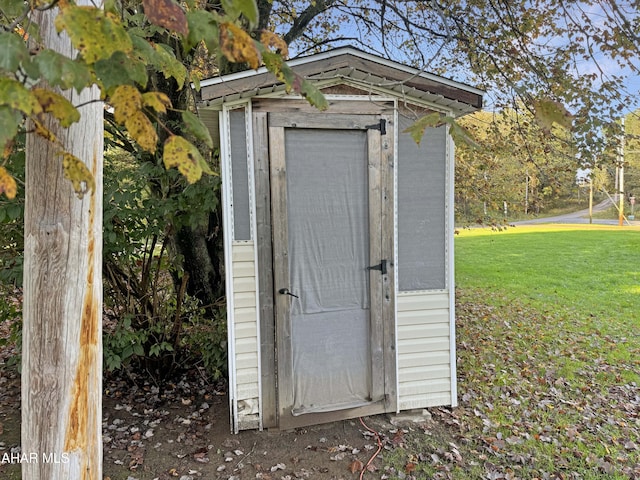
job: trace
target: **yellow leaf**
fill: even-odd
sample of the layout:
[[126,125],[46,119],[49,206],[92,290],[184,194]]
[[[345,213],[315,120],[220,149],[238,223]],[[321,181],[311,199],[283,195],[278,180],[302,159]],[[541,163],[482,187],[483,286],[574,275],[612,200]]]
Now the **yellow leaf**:
[[116,16],[99,8],[91,6],[78,6],[65,2],[59,2],[60,12],[54,22],[58,32],[65,30],[69,36],[74,47],[78,49],[87,63],[92,64],[101,59],[109,59],[115,51],[120,51],[127,53],[131,51],[133,47],[129,35]]
[[189,183],[194,183],[200,179],[203,173],[213,173],[202,157],[197,148],[192,144],[182,137],[173,135],[164,143],[164,150],[163,161],[166,168],[177,167],[180,173],[185,176]]
[[34,123],[35,127],[35,133],[49,141],[53,143],[54,143],[58,140],[54,134],[38,121],[34,119],[32,119]]
[[154,153],[156,149],[158,138],[155,128],[143,111],[138,110],[126,119],[125,124],[126,129],[135,141],[145,150]]
[[50,113],[59,120],[61,125],[65,128],[80,120],[80,114],[78,111],[69,100],[62,96],[49,90],[39,88],[35,88],[31,91],[38,101],[44,112]]
[[85,164],[79,159],[73,155],[67,152],[61,152],[60,154],[63,158],[63,167],[64,175],[72,184],[78,198],[82,199],[85,193],[90,190],[93,192],[95,191],[95,181],[93,176]]
[[220,48],[225,57],[232,62],[239,63],[247,62],[252,69],[257,69],[260,64],[260,55],[253,39],[246,32],[236,25],[229,23],[222,23],[220,26]]
[[156,149],[158,140],[157,132],[149,119],[142,110],[143,106],[149,106],[160,112],[166,112],[166,106],[169,106],[171,102],[167,96],[159,92],[149,92],[142,95],[135,86],[127,85],[123,85],[116,88],[110,100],[114,110],[114,117],[117,122],[124,125],[131,136],[144,150],[154,153]]
[[5,168],[0,166],[0,194],[4,194],[9,200],[15,198],[17,191],[17,185],[15,180],[8,172]]
[[264,29],[261,33],[260,41],[265,47],[270,48],[274,48],[278,52],[285,58],[288,57],[288,47],[284,39],[273,32]]
[[549,132],[552,128],[554,123],[567,130],[571,129],[573,120],[573,116],[570,114],[562,103],[552,100],[542,98],[544,99],[534,100],[533,104],[535,111],[535,116],[536,120],[542,129]]
[[138,89],[130,85],[122,85],[117,87],[111,97],[110,102],[114,109],[114,118],[117,123],[124,124],[127,119],[142,109],[143,101],[142,96],[138,90]]
[[6,160],[11,154],[13,152],[14,142],[13,140],[9,140],[4,146],[2,156]]
[[165,93],[159,92],[149,92],[142,94],[142,101],[143,105],[149,107],[153,108],[157,112],[162,113],[166,113],[166,109],[171,106],[171,101]]

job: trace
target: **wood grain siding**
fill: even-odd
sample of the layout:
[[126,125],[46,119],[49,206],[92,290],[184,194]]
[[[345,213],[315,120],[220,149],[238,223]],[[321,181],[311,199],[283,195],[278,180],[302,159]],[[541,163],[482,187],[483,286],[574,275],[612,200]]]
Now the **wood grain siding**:
[[259,345],[256,294],[255,255],[253,242],[234,242],[232,246],[233,304],[234,347],[236,375],[236,387],[235,396],[238,406],[238,429],[250,429],[259,427]]
[[397,322],[399,410],[445,405],[451,404],[450,323],[449,292],[421,292],[399,293],[397,299]]

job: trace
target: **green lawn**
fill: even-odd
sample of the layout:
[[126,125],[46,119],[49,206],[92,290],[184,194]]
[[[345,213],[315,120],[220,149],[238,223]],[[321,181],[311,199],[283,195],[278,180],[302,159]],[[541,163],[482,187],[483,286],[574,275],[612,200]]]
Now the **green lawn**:
[[506,231],[500,232],[483,229],[462,231],[456,240],[456,283],[462,289],[483,288],[490,298],[492,292],[500,292],[501,296],[528,304],[542,311],[563,309],[574,310],[578,313],[590,316],[594,322],[603,321],[610,325],[610,319],[615,318],[617,326],[629,328],[640,315],[640,230],[617,230],[597,228],[585,229],[530,227],[513,227]]
[[402,448],[386,455],[386,463],[398,471],[410,469],[415,478],[436,479],[640,479],[640,231],[627,229],[515,228],[500,233],[487,229],[463,230],[456,240],[458,380],[459,406],[452,410],[438,409],[439,425],[448,425],[444,432],[415,437]]

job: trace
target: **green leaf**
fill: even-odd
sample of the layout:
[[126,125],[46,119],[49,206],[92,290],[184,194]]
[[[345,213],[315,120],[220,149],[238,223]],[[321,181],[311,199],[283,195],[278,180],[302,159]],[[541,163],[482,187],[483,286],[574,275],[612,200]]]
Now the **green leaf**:
[[480,146],[475,140],[470,132],[464,127],[457,122],[454,118],[449,116],[445,116],[442,120],[449,125],[449,132],[452,138],[456,144],[464,143],[473,148],[480,148]]
[[177,60],[174,54],[169,47],[161,44],[154,44],[155,54],[152,61],[153,66],[155,67],[167,78],[173,77],[176,81],[179,89],[183,88],[187,75],[187,69],[181,62]]
[[24,13],[25,9],[25,2],[22,0],[3,0],[1,9],[4,16],[8,18],[13,19],[19,16]]
[[240,11],[250,23],[250,26],[254,26],[257,25],[259,18],[259,13],[257,3],[255,0],[234,0]]
[[22,120],[22,115],[15,110],[5,105],[0,105],[0,154],[4,151],[6,144],[17,135],[18,129]]
[[285,62],[281,55],[267,50],[260,43],[262,58],[267,69],[271,72],[281,81],[285,84],[287,91],[292,90],[301,95],[313,106],[321,110],[326,110],[328,107],[328,102],[322,93],[313,84],[294,72]]
[[13,203],[7,207],[7,212],[6,210],[7,215],[10,220],[17,220],[21,216],[23,212],[21,207],[18,203]]
[[136,83],[142,87],[146,87],[148,81],[146,65],[138,59],[130,56],[123,52],[117,51],[108,59],[97,61],[94,66],[96,75],[101,82],[108,95],[113,89],[119,85]]
[[192,83],[193,88],[196,92],[200,92],[201,88],[200,78],[192,73],[192,75],[190,75],[190,79]]
[[213,141],[211,137],[210,133],[208,129],[203,123],[198,116],[193,113],[189,111],[182,111],[182,118],[185,124],[187,131],[192,134],[198,139],[204,142],[209,148],[213,149]]
[[58,32],[64,30],[68,33],[73,45],[81,54],[87,63],[92,64],[101,59],[107,59],[117,51],[129,52],[132,48],[131,40],[126,31],[114,15],[108,13],[99,8],[87,6],[77,6],[66,3],[54,21]]
[[34,57],[33,61],[38,67],[43,78],[52,86],[58,86],[65,90],[72,87],[79,92],[91,83],[91,75],[89,70],[84,62],[74,61],[52,50],[43,50]]
[[164,143],[164,150],[163,161],[166,168],[177,167],[180,173],[185,176],[189,183],[194,183],[200,179],[203,173],[213,174],[213,172],[204,160],[196,147],[192,144],[182,137],[173,135]]
[[225,12],[231,17],[236,20],[241,14],[250,22],[250,28],[254,27],[257,23],[259,14],[257,4],[255,0],[222,0],[222,5]]
[[156,53],[153,47],[150,42],[141,36],[132,34],[131,39],[133,45],[133,49],[131,55],[145,64],[152,64]]
[[307,80],[303,80],[300,86],[299,92],[309,103],[317,108],[322,111],[326,110],[329,105],[326,99],[320,90],[313,84]]
[[68,127],[72,124],[80,120],[80,113],[71,102],[64,97],[52,91],[40,88],[35,88],[31,91],[40,104],[44,112],[51,113],[54,117],[60,121],[61,126]]
[[35,57],[30,57],[29,60],[22,62],[21,66],[23,70],[26,74],[28,78],[34,80],[34,84],[38,82],[42,76],[38,64],[34,61]]
[[442,115],[437,112],[433,112],[420,118],[409,127],[402,132],[407,133],[411,135],[412,139],[419,145],[427,128],[431,127],[435,127],[440,125],[442,120]]
[[34,95],[19,82],[15,80],[5,77],[0,77],[0,105],[6,105],[10,107],[23,112],[27,115],[36,114],[42,111],[40,105]]
[[0,51],[2,54],[0,57],[0,70],[4,70],[10,72],[16,72],[18,69],[21,63],[27,63],[29,59],[29,53],[24,41],[21,37],[14,33],[6,32],[2,32],[0,35]]
[[191,49],[203,40],[209,52],[215,52],[219,44],[219,31],[218,27],[219,21],[219,16],[215,13],[199,10],[187,12],[187,19],[189,26],[189,34],[186,39],[186,48]]

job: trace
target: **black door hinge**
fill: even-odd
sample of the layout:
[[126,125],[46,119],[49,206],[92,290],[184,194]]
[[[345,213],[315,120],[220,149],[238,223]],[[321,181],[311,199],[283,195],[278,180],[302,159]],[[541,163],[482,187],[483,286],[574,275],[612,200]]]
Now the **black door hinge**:
[[386,119],[380,119],[379,123],[378,124],[368,125],[364,127],[367,129],[375,129],[380,131],[382,135],[386,135]]
[[373,266],[366,267],[366,270],[379,270],[383,276],[387,274],[387,260],[383,259],[380,264]]

